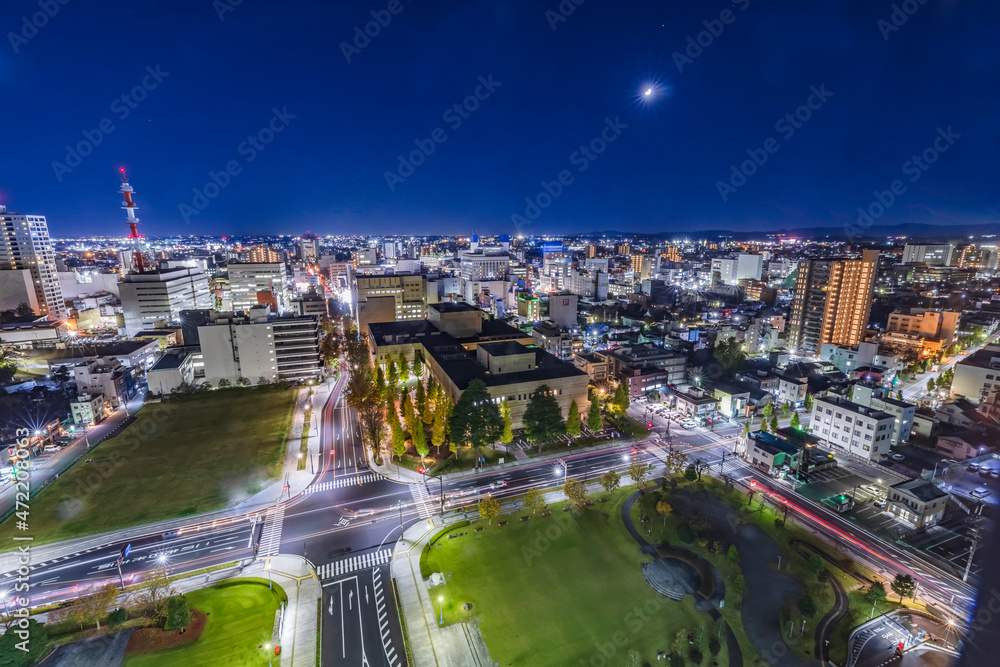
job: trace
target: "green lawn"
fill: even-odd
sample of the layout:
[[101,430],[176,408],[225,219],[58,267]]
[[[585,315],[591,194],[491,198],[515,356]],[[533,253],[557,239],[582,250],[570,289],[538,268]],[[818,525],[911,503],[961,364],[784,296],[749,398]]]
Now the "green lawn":
[[[80,461],[31,501],[30,533],[35,543],[59,540],[172,517],[202,512],[232,504],[259,490],[280,474],[295,391],[276,389],[231,389],[197,394],[143,407],[134,423],[116,437],[100,444],[85,456],[93,462]],[[2,544],[13,544],[16,517],[12,517],[0,525]]]
[[271,642],[276,609],[288,598],[277,584],[270,591],[266,579],[240,579],[190,593],[186,595],[191,607],[209,615],[202,635],[196,643],[160,652],[133,656],[126,660],[127,667],[152,667],[182,665],[186,667],[214,667],[218,665],[245,666],[261,666],[269,664],[265,645]]
[[[665,599],[647,586],[640,567],[647,560],[621,524],[621,505],[634,488],[618,490],[608,502],[596,502],[575,516],[554,504],[551,516],[519,521],[524,512],[499,517],[510,524],[501,528],[496,522],[477,533],[483,521],[451,531],[465,534],[452,540],[443,535],[427,552],[422,568],[451,575],[446,585],[430,591],[439,615],[438,596],[444,597],[444,618],[446,624],[477,618],[492,659],[501,664],[554,665],[599,664],[625,664],[628,651],[638,649],[645,663],[656,664],[656,650],[672,651],[679,629],[692,631],[701,626],[712,632],[712,622],[708,615],[695,610],[690,596],[680,603]],[[719,665],[729,665],[724,646]],[[470,610],[463,609],[464,602],[473,604]]]

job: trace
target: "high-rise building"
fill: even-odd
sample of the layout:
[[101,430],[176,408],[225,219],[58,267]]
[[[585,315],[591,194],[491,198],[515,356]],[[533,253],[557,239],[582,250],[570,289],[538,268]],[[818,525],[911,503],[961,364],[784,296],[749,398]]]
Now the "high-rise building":
[[307,264],[312,264],[316,263],[320,255],[319,244],[319,239],[314,235],[308,232],[300,238],[299,247],[299,256],[302,261]]
[[181,310],[210,309],[214,304],[214,297],[210,291],[208,277],[200,270],[188,268],[175,268],[126,274],[118,285],[127,336],[131,338],[141,331],[155,328],[158,321],[171,322],[180,321]]
[[631,255],[631,244],[618,244],[616,247],[616,254],[622,256],[626,256]]
[[954,246],[950,244],[929,245],[927,244],[905,244],[902,262],[904,264],[909,264],[924,263],[933,266],[950,266],[954,250]]
[[198,327],[206,380],[214,385],[224,378],[234,384],[242,377],[257,385],[262,379],[268,383],[280,378],[297,381],[318,377],[322,370],[322,357],[319,350],[319,320],[315,317],[280,317],[272,315],[268,306],[251,308],[248,314],[216,314],[211,323]]
[[0,205],[0,270],[20,271],[25,269],[29,270],[38,314],[54,321],[65,319],[68,315],[59,281],[55,258],[45,216],[8,213],[5,206]]
[[597,258],[597,246],[592,243],[587,245],[586,250],[586,258]]
[[816,355],[825,343],[848,347],[856,345],[863,340],[870,312],[879,254],[878,250],[864,250],[860,259],[836,259],[804,260],[799,263],[795,290],[791,308],[789,339],[789,348],[802,354]]
[[270,304],[275,312],[283,312],[287,307],[288,300],[286,268],[284,262],[271,262],[239,263],[229,262],[228,270],[233,311],[245,311],[262,303]]
[[962,269],[971,268],[977,269],[996,270],[998,267],[998,252],[996,247],[979,246],[976,244],[971,244],[964,247],[961,252],[957,262],[957,266]]
[[275,263],[284,262],[284,253],[266,244],[259,244],[250,247],[245,255],[247,263]]
[[365,332],[364,325],[370,322],[417,320],[425,318],[428,301],[437,301],[436,284],[434,288],[434,294],[429,296],[428,282],[423,275],[398,273],[390,275],[357,275],[352,282],[352,302],[358,306],[357,315],[360,331]]

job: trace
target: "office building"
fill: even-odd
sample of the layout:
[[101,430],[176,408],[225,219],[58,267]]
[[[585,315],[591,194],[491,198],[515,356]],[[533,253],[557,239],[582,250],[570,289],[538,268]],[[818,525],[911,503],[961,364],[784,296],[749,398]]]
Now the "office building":
[[209,289],[208,277],[199,270],[187,268],[177,268],[126,274],[119,284],[126,335],[131,338],[141,331],[157,328],[158,324],[179,321],[181,310],[212,308],[215,300]]
[[574,328],[578,326],[578,304],[579,298],[576,294],[564,293],[550,294],[549,301],[549,318],[556,326],[566,328]]
[[288,300],[286,267],[283,261],[279,262],[229,263],[228,274],[233,311],[244,312],[259,305],[269,305],[273,312],[280,313],[287,309]]
[[421,319],[425,316],[428,302],[437,302],[437,294],[436,283],[432,289],[425,276],[418,274],[397,273],[389,275],[356,275],[352,282],[352,302],[356,307],[355,315],[359,323],[359,330],[364,331],[364,324],[371,322],[401,321]]
[[401,353],[409,359],[418,352],[422,352],[427,372],[437,380],[455,403],[474,378],[484,382],[494,401],[506,400],[510,406],[513,429],[523,427],[522,417],[533,393],[544,384],[556,399],[565,419],[571,402],[575,400],[582,415],[589,405],[587,373],[531,344],[532,339],[513,327],[489,317],[487,313],[463,303],[442,303],[428,306],[428,319],[416,322],[378,323],[369,325],[369,343],[373,361],[381,366],[389,357],[397,359]]
[[905,244],[902,261],[903,264],[914,264],[921,263],[933,266],[950,266],[952,261],[954,246],[950,244],[937,245],[917,244]]
[[283,317],[272,315],[268,306],[259,306],[250,309],[246,315],[216,313],[209,324],[199,327],[199,336],[206,380],[216,386],[223,378],[234,384],[244,378],[255,384],[283,379],[298,381],[320,377],[322,370],[322,357],[319,350],[319,320],[314,317]]
[[889,454],[895,425],[895,417],[885,412],[853,402],[839,396],[827,396],[815,400],[811,420],[812,435],[851,454],[872,461],[879,461]]
[[854,346],[863,340],[870,312],[879,254],[878,250],[864,250],[860,259],[838,259],[804,260],[799,263],[789,325],[789,347],[800,354],[817,355],[824,344],[830,343],[840,346]]
[[302,236],[299,242],[299,258],[306,264],[315,264],[320,256],[319,243],[319,239],[314,234],[308,233]]
[[[37,314],[54,321],[65,320],[68,316],[68,311],[64,302],[52,245],[49,235],[45,216],[8,213],[6,206],[0,205],[0,272],[27,270],[30,275],[30,286],[34,299],[27,302]],[[25,278],[23,272],[9,283],[19,288],[24,284]]]
[[113,407],[119,407],[132,398],[136,393],[135,369],[124,364],[115,357],[101,357],[90,361],[86,361],[72,368],[74,379],[76,383],[78,394],[85,395],[103,395]]
[[908,308],[895,311],[889,315],[886,332],[883,341],[888,344],[917,348],[918,352],[929,354],[948,348],[956,341],[956,335],[960,313],[953,311],[939,311],[920,308]]
[[955,364],[954,369],[954,376],[951,388],[952,394],[963,397],[978,405],[992,392],[1000,389],[1000,345],[993,344],[977,351]]
[[929,481],[919,478],[898,483],[889,487],[886,500],[886,512],[913,529],[922,529],[938,524],[943,517],[948,502],[948,494]]

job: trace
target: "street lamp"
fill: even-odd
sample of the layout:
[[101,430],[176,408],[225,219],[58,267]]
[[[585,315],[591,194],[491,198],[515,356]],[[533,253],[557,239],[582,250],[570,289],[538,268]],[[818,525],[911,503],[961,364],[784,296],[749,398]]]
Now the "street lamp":
[[443,625],[443,596],[439,596],[440,621],[440,625],[444,626]]

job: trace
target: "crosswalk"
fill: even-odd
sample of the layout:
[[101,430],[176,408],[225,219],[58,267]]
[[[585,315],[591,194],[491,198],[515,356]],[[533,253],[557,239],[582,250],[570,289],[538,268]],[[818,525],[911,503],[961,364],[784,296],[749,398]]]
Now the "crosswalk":
[[432,502],[424,484],[419,483],[409,484],[411,494],[415,502],[419,516],[423,519],[430,518],[433,514]]
[[261,557],[278,555],[280,550],[283,517],[285,509],[284,505],[282,505],[268,510],[260,542],[260,547],[258,555]]
[[373,581],[375,597],[377,608],[380,636],[386,658],[390,667],[395,667],[399,661],[399,657],[393,645],[389,627],[389,622],[381,576],[381,570],[376,568],[373,572]]
[[317,568],[317,573],[320,579],[327,579],[336,577],[387,563],[392,559],[392,549],[383,549],[378,551],[343,559],[339,561],[322,565]]
[[337,479],[309,486],[305,491],[305,494],[352,486],[378,481],[383,478],[381,476],[371,473],[356,475],[344,476]]

